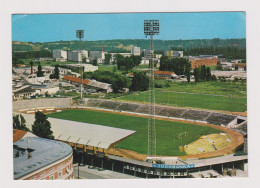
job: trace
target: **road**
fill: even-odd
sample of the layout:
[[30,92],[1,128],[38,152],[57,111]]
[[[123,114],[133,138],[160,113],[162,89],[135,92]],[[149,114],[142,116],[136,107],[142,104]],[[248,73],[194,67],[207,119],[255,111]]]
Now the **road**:
[[[92,169],[88,168],[88,165],[84,165],[79,167],[79,175],[80,179],[136,179],[139,177],[136,177],[129,175],[116,172],[108,170],[105,170],[99,171],[98,168],[96,168]],[[78,177],[78,165],[76,164],[75,163],[73,168],[74,174],[74,178],[77,179]]]

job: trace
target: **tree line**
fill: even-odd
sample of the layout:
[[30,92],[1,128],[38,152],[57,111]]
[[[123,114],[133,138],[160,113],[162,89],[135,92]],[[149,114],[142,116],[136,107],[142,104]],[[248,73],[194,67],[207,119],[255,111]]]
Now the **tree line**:
[[114,59],[113,64],[117,64],[117,66],[118,70],[125,71],[128,73],[128,71],[132,69],[136,66],[138,66],[141,62],[142,59],[141,56],[133,56],[133,55],[129,57],[124,57],[124,56],[120,54],[116,54]]
[[190,83],[190,79],[191,65],[187,58],[169,58],[166,56],[162,56],[160,59],[160,66],[159,70],[162,71],[171,71],[178,75],[183,75],[187,76],[188,83],[189,81]]
[[[39,111],[38,110],[35,114],[35,120],[32,126],[32,128],[31,132],[37,136],[44,138],[50,139],[54,139],[53,132],[51,129],[51,125],[48,119],[47,115]],[[27,131],[31,131],[27,128],[26,123],[26,121],[22,115],[21,114],[19,115],[13,115],[13,129],[17,129]]]
[[201,65],[203,66],[197,67],[195,68],[193,73],[195,81],[196,82],[212,81],[215,81],[216,80],[216,76],[215,75],[211,75],[211,71],[209,67],[206,67],[205,65]]

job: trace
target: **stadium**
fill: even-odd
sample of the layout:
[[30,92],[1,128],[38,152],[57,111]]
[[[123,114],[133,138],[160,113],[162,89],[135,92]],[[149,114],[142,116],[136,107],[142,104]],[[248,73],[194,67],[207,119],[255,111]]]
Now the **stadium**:
[[190,177],[199,178],[231,176],[247,176],[247,118],[243,116],[211,110],[206,110],[186,108],[180,108],[162,105],[155,105],[155,115],[157,140],[156,141],[156,155],[153,156],[147,155],[147,120],[149,116],[149,105],[144,103],[137,103],[98,99],[84,99],[84,103],[80,105],[75,101],[70,98],[48,98],[42,99],[21,100],[13,102],[13,111],[16,113],[22,113],[26,120],[28,128],[34,122],[34,114],[37,110],[48,114],[52,127],[53,134],[55,139],[67,143],[73,147],[73,151],[74,161],[89,165],[89,168],[93,168],[106,169],[139,177],[146,178],[179,178]]

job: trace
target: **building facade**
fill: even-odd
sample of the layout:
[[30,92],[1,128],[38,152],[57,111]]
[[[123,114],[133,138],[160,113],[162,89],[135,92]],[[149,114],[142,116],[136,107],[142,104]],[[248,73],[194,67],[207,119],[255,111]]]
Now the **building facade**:
[[17,141],[13,143],[13,150],[14,172],[14,180],[45,180],[68,179],[73,179],[73,151],[71,147],[67,144],[62,142],[46,139],[35,136],[33,137],[24,137]]
[[141,54],[141,48],[136,46],[132,47],[131,48],[131,54],[135,56],[140,56]]
[[63,50],[53,50],[53,59],[58,60],[56,59],[60,60],[59,59],[67,60],[67,51]]
[[74,50],[69,52],[68,53],[68,60],[71,61],[78,62],[82,62],[83,60],[83,58],[88,58],[88,51],[82,50]]

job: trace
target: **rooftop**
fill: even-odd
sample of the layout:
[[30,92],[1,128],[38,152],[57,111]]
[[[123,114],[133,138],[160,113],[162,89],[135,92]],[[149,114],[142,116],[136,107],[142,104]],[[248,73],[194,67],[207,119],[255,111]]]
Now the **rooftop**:
[[[112,145],[117,143],[125,139],[135,133],[136,131],[118,128],[115,128],[101,125],[85,123],[67,120],[52,118],[49,117],[48,120],[51,124],[51,129],[55,138],[55,140],[59,140],[64,141],[80,144],[97,147],[107,149]],[[34,115],[28,114],[23,114],[24,118],[25,118],[28,125],[32,125],[35,119]],[[27,127],[31,129],[31,127],[27,126]]]
[[165,75],[170,75],[174,74],[174,72],[164,71],[154,71],[154,74]]
[[[18,141],[13,144],[14,154],[13,152],[14,174],[14,179],[18,179],[27,175],[37,170],[56,162],[72,154],[72,147],[67,144],[60,142],[52,140],[42,138],[38,137],[27,137]],[[28,159],[28,150],[31,151],[32,157]]]
[[65,76],[61,79],[70,81],[84,84],[88,84],[90,81],[91,80],[87,80],[74,77],[66,75],[67,76]]

